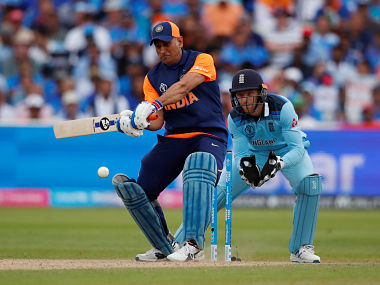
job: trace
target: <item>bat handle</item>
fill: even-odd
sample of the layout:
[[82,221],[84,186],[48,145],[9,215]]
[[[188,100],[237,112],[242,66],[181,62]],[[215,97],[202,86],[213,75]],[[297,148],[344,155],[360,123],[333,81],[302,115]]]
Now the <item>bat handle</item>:
[[158,117],[158,114],[154,113],[150,115],[149,114],[148,120],[151,121],[158,119],[159,115]]

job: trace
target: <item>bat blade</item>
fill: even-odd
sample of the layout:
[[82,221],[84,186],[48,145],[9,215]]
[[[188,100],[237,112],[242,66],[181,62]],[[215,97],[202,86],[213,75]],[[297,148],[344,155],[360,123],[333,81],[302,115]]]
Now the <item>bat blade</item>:
[[117,131],[117,120],[119,120],[120,116],[119,114],[112,114],[110,115],[102,116],[73,120],[64,121],[60,122],[56,122],[53,127],[55,136],[57,139],[89,135],[97,134],[101,133]]
[[[117,122],[120,118],[120,114],[112,114],[110,115],[102,116],[73,120],[69,120],[60,122],[56,122],[53,126],[54,134],[57,139],[89,135],[118,131],[117,126]],[[150,121],[158,119],[158,114],[151,114],[148,118]]]

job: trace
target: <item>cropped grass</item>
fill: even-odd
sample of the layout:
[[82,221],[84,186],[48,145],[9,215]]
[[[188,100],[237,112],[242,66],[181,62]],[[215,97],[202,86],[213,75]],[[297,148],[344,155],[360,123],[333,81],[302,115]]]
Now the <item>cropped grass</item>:
[[[34,270],[0,271],[0,284],[162,284],[250,284],[254,283],[277,284],[359,284],[380,284],[380,210],[332,210],[320,209],[315,240],[316,253],[321,256],[322,264],[313,265],[291,264],[258,266],[186,268],[147,268],[64,270]],[[30,209],[0,208],[0,259],[134,259],[135,255],[152,248],[125,209]],[[234,208],[232,215],[232,255],[240,257],[244,261],[289,262],[288,242],[291,232],[292,209],[238,209]],[[182,221],[181,210],[165,210],[170,229],[173,233]],[[224,252],[224,211],[218,215],[219,229],[219,258],[222,259]],[[206,258],[209,258],[209,232],[207,232]]]

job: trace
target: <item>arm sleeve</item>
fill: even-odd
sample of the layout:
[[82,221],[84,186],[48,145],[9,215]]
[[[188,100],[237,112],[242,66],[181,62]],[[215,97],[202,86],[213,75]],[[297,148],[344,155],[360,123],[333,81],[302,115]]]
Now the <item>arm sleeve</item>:
[[234,162],[238,168],[239,170],[240,166],[240,161],[242,157],[245,157],[250,155],[249,148],[249,144],[250,144],[248,139],[237,127],[229,114],[228,119],[228,128],[230,132],[232,139],[233,154]]
[[298,117],[294,109],[293,105],[288,101],[283,107],[281,111],[280,118],[282,129],[282,133],[283,137],[287,144],[290,149],[291,150],[282,157],[281,157],[284,162],[284,168],[293,166],[299,162],[302,158],[306,150],[304,148],[303,142],[303,138],[304,134],[300,129],[298,123]]
[[153,87],[150,82],[148,76],[146,75],[144,79],[143,87],[143,91],[145,96],[145,101],[152,102],[159,98],[159,94],[157,92]]
[[208,54],[203,53],[198,55],[192,67],[188,72],[192,72],[201,74],[206,77],[206,81],[212,81],[216,79],[216,70],[212,56]]

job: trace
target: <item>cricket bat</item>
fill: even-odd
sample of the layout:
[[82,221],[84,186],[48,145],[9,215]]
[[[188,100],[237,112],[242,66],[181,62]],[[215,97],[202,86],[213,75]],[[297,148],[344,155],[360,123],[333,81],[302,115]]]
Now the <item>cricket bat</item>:
[[[54,123],[53,128],[56,139],[73,137],[89,135],[118,131],[117,126],[117,122],[120,118],[120,114],[110,114],[112,115],[101,116],[74,120],[70,120],[59,122]],[[151,114],[148,119],[150,120],[154,120],[158,118],[158,114]]]

